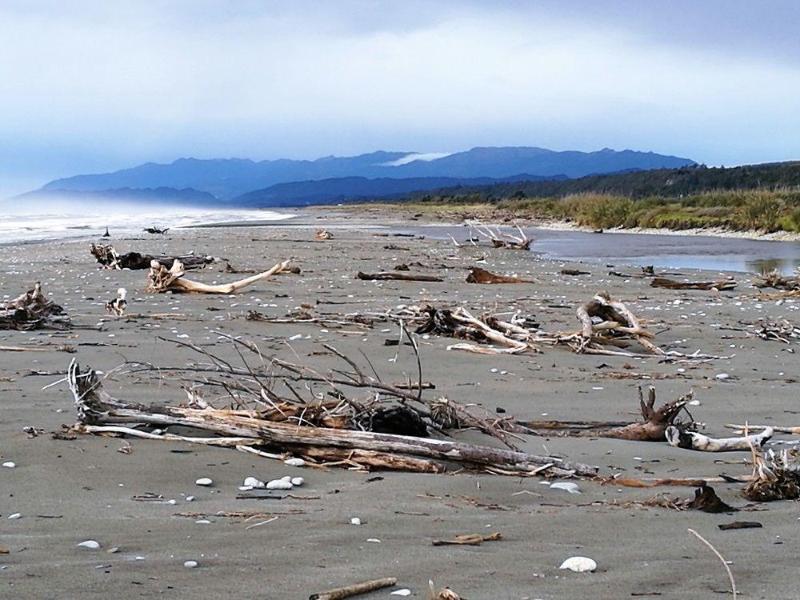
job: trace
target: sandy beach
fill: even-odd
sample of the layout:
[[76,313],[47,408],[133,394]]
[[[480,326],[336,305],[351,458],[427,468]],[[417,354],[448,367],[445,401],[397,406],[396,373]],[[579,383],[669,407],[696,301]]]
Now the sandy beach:
[[[325,342],[352,356],[364,351],[385,380],[401,381],[416,374],[415,356],[384,343],[398,334],[392,323],[368,329],[256,322],[244,318],[251,309],[277,318],[308,304],[318,313],[383,312],[401,305],[467,306],[473,314],[520,311],[549,331],[578,330],[575,308],[603,289],[623,301],[656,332],[656,342],[664,349],[729,357],[703,362],[577,354],[564,347],[543,348],[543,352],[493,356],[446,350],[454,340],[435,336],[419,339],[424,378],[435,384],[437,394],[521,419],[636,421],[638,416],[637,386],[655,385],[660,404],[694,390],[693,416],[716,437],[732,435],[724,423],[797,426],[797,345],[762,340],[751,332],[759,319],[799,321],[800,300],[762,301],[747,275],[737,274],[738,287],[721,293],[651,288],[648,279],[611,277],[605,264],[543,260],[531,253],[468,245],[457,249],[450,240],[427,237],[423,220],[413,222],[419,235],[401,238],[371,227],[386,217],[319,210],[304,212],[299,220],[263,226],[173,229],[165,235],[110,240],[119,251],[179,254],[192,252],[226,258],[234,268],[264,270],[287,258],[302,271],[260,282],[234,296],[144,294],[145,272],[99,270],[84,241],[60,241],[0,247],[0,296],[10,300],[38,281],[69,314],[74,326],[68,331],[0,331],[0,345],[37,351],[0,351],[0,462],[13,461],[15,468],[0,468],[0,548],[0,598],[307,598],[315,592],[368,579],[397,577],[398,586],[362,596],[366,599],[388,598],[392,589],[409,589],[413,598],[427,598],[429,579],[472,600],[536,599],[715,598],[731,593],[727,575],[717,557],[686,530],[696,529],[729,560],[740,593],[744,598],[797,599],[796,568],[800,534],[796,501],[754,504],[741,496],[742,483],[713,483],[719,497],[742,512],[716,514],[643,505],[657,495],[689,499],[693,487],[625,488],[579,478],[579,495],[550,487],[541,479],[474,473],[419,474],[294,467],[228,449],[169,442],[86,436],[63,440],[51,436],[76,420],[71,393],[61,380],[70,360],[107,372],[128,360],[173,367],[198,358],[192,351],[167,340],[190,341],[234,362],[237,353],[220,333],[243,337],[288,358],[328,368],[330,358],[318,355]],[[519,445],[530,453],[554,455],[598,466],[601,476],[699,478],[750,474],[750,452],[704,453],[651,443],[594,438],[524,436]],[[130,401],[179,403],[187,398],[178,381],[125,377],[107,383],[116,396]],[[288,475],[306,478],[299,497],[279,500],[236,499],[245,476],[272,479]],[[443,276],[444,282],[360,281],[355,273],[384,271],[416,262],[418,272]],[[477,265],[496,273],[532,279],[536,283],[493,285],[465,284],[468,268]],[[503,539],[478,546],[432,546],[432,539],[499,532]],[[103,309],[120,286],[130,290],[127,316],[112,318]],[[218,263],[189,276],[209,284],[237,279]],[[570,556],[588,556],[598,563],[594,574],[558,570]],[[762,528],[722,531],[717,526],[734,521],[758,521]],[[672,277],[714,281],[721,274],[683,270]],[[315,228],[329,227],[334,239],[315,241]],[[462,431],[459,439],[485,443],[479,432]],[[591,272],[574,278],[559,274],[566,267]],[[774,449],[786,448],[792,436],[776,435]],[[101,543],[98,551],[76,547],[87,539]],[[211,488],[194,485],[202,476],[214,480]],[[162,501],[140,501],[145,494],[159,495]]]

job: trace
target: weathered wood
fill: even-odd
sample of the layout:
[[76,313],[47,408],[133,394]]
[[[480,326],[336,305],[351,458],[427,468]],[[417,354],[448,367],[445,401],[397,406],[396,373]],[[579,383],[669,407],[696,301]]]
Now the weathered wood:
[[74,360],[68,369],[68,383],[73,394],[80,422],[89,425],[143,423],[162,426],[182,425],[233,437],[257,438],[268,444],[352,449],[391,453],[464,464],[479,467],[493,467],[520,474],[534,472],[540,465],[549,464],[553,470],[591,476],[597,474],[597,468],[579,463],[574,463],[557,458],[533,455],[522,452],[463,443],[454,441],[351,430],[344,430],[279,423],[208,408],[200,409],[119,402],[104,392],[93,371],[81,372]]
[[350,597],[367,593],[396,585],[397,579],[393,577],[379,579],[363,582],[322,592],[311,594],[308,600],[342,600]]
[[511,276],[499,275],[478,267],[472,267],[466,279],[466,283],[487,284],[504,284],[508,283],[512,284],[529,283],[535,283],[534,281]]
[[161,293],[169,291],[176,292],[187,292],[217,294],[234,294],[243,288],[270,277],[288,268],[289,264],[288,260],[278,263],[268,270],[244,279],[229,283],[216,285],[210,285],[183,278],[185,271],[182,263],[176,259],[169,270],[156,260],[151,263],[148,277],[146,291],[153,293]]
[[745,451],[749,451],[754,447],[762,447],[773,436],[774,431],[771,427],[758,434],[727,438],[713,438],[696,432],[684,431],[671,425],[665,429],[665,436],[670,446],[709,452]]
[[33,288],[22,294],[13,300],[5,303],[0,303],[0,329],[30,330],[46,328],[51,329],[64,329],[70,326],[70,321],[62,307],[46,297],[42,291],[41,282],[36,282]]
[[683,282],[661,277],[655,277],[651,282],[651,287],[655,287],[679,290],[711,290],[715,289],[719,291],[731,290],[735,288],[737,284],[735,280],[730,279],[706,282]]
[[420,274],[415,274],[399,272],[382,272],[370,274],[361,272],[360,271],[356,275],[357,279],[369,281],[385,281],[389,280],[404,281],[436,282],[440,282],[444,281],[443,278],[435,276]]
[[112,245],[99,245],[91,244],[90,252],[104,268],[140,270],[148,269],[154,260],[170,267],[177,260],[181,262],[185,270],[200,269],[215,261],[214,257],[192,255],[172,256],[143,254],[136,252],[130,252],[119,255]]

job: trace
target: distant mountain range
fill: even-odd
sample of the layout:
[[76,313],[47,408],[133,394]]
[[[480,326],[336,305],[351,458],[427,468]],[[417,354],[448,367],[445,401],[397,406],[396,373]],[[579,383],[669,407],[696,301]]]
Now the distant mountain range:
[[533,147],[478,147],[464,152],[430,155],[408,152],[376,152],[350,157],[326,157],[310,161],[283,159],[257,162],[245,159],[179,159],[169,164],[150,163],[110,173],[81,175],[55,180],[25,197],[72,195],[88,192],[113,197],[121,196],[154,199],[161,193],[165,203],[176,201],[207,204],[216,201],[226,206],[271,207],[373,198],[387,198],[414,192],[460,185],[477,185],[513,181],[563,180],[597,174],[689,166],[696,163],[689,159],[646,152],[604,149],[596,152],[556,151]]

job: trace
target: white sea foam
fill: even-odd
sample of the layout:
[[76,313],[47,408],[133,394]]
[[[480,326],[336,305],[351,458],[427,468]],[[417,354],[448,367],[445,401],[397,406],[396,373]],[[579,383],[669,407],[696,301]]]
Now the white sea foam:
[[12,243],[69,238],[94,238],[102,235],[107,227],[114,236],[141,233],[144,227],[175,228],[212,223],[251,221],[277,221],[291,218],[294,214],[262,210],[230,210],[210,208],[152,207],[139,208],[119,207],[107,214],[107,208],[100,209],[88,205],[80,208],[72,206],[60,210],[49,207],[47,212],[26,214],[24,206],[17,206],[0,220],[0,243]]

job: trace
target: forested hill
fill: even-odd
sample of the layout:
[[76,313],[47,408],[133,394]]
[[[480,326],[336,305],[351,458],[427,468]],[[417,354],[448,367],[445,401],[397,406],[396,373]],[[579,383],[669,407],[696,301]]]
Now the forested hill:
[[520,182],[504,182],[487,185],[461,186],[440,189],[426,194],[416,194],[412,197],[434,196],[445,198],[453,196],[471,196],[486,200],[519,197],[557,197],[583,193],[611,194],[635,198],[652,197],[677,197],[717,190],[738,190],[795,188],[800,187],[800,161],[741,166],[728,168],[716,167],[711,168],[701,165],[670,169],[661,169],[588,176],[575,179]]

